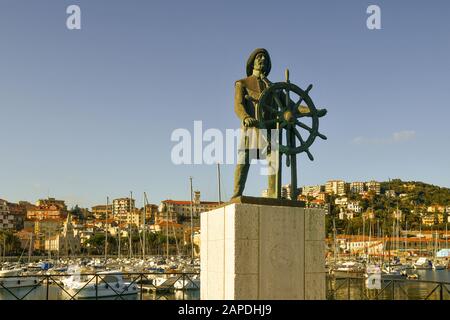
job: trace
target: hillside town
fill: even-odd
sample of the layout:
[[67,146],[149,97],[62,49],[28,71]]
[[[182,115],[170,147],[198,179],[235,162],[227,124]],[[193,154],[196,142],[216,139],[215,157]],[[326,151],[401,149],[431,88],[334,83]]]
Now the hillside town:
[[[303,201],[310,207],[322,207],[328,210],[327,212],[336,214],[337,219],[342,220],[352,220],[359,217],[364,217],[368,219],[375,219],[377,215],[377,211],[384,210],[391,214],[392,218],[399,220],[405,220],[409,217],[413,217],[417,223],[425,227],[430,227],[444,224],[450,222],[450,190],[446,188],[433,187],[441,190],[442,198],[436,201],[431,197],[426,195],[422,190],[418,196],[413,192],[423,187],[423,183],[406,182],[404,183],[399,180],[381,183],[376,181],[360,182],[346,182],[342,180],[330,180],[324,185],[319,185],[305,186],[299,189],[300,194],[297,200]],[[290,199],[290,186],[283,186],[283,197]],[[380,201],[386,200],[390,201],[380,206]],[[266,196],[266,190],[264,190],[261,196]]]
[[[22,201],[15,203],[0,199],[0,252],[3,256],[25,254],[59,256],[87,254],[103,254],[107,237],[109,254],[132,256],[142,251],[143,232],[146,236],[148,254],[174,254],[182,255],[199,254],[200,213],[211,210],[219,206],[219,202],[201,200],[201,191],[194,191],[192,200],[164,200],[159,204],[146,204],[141,208],[136,207],[136,201],[132,196],[113,199],[110,204],[100,204],[87,208],[82,208],[77,205],[69,209],[65,201],[53,198],[40,199],[33,203]],[[369,233],[369,227],[365,228],[365,223],[370,224],[374,232],[392,234],[392,222],[396,221],[403,236],[415,238],[433,233],[441,239],[446,239],[445,226],[450,220],[450,193],[447,189],[414,182],[404,182],[397,180],[386,182],[369,181],[365,182],[346,182],[342,180],[331,180],[322,185],[302,186],[299,190],[298,201],[304,201],[307,207],[327,209],[326,226],[328,239],[332,237],[333,232],[342,237],[340,242]],[[290,199],[290,186],[283,186],[282,197]],[[432,192],[424,193],[423,188],[434,188]],[[267,191],[263,190],[262,197],[267,196]],[[428,194],[435,194],[434,198]]]
[[132,256],[142,251],[143,231],[147,236],[147,254],[181,254],[190,255],[189,249],[194,247],[194,255],[199,255],[199,225],[200,213],[217,207],[219,203],[200,200],[200,191],[194,191],[193,201],[177,200],[168,199],[161,202],[159,206],[155,204],[146,204],[141,208],[136,207],[136,202],[133,196],[114,199],[111,204],[101,204],[88,208],[81,208],[77,205],[69,210],[65,201],[53,198],[39,199],[34,204],[24,201],[14,203],[0,199],[0,252],[3,256],[10,255],[30,254],[35,255],[64,256],[86,254],[103,254],[106,236],[108,238],[109,254],[114,255],[121,255]]

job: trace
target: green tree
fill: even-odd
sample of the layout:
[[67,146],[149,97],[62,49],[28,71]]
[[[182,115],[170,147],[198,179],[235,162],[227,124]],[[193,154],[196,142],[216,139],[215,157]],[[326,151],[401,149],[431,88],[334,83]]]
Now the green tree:
[[16,236],[10,231],[1,231],[0,234],[0,240],[1,254],[10,255],[15,255],[20,254],[22,250],[21,248],[21,244],[20,239]]

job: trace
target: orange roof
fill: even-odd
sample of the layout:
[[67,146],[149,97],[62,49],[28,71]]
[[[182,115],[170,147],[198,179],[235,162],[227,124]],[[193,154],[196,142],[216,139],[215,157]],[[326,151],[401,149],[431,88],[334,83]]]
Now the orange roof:
[[156,225],[163,226],[171,226],[176,228],[180,228],[184,227],[180,224],[173,222],[162,221],[157,223],[156,224]]
[[33,221],[40,222],[62,222],[66,220],[67,219],[61,218],[48,218],[44,219],[36,219]]
[[[90,207],[93,209],[106,209],[107,205],[97,205],[95,206]],[[109,212],[112,209],[113,205],[111,204],[109,205],[108,206],[109,211],[108,209]]]

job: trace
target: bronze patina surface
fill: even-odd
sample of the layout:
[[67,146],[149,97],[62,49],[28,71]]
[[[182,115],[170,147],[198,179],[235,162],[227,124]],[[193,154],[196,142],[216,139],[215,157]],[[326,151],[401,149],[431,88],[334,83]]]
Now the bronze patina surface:
[[[265,157],[268,162],[269,168],[276,168],[268,174],[268,198],[282,199],[282,183],[281,179],[282,173],[282,155],[286,156],[286,166],[291,168],[291,198],[296,200],[298,195],[297,182],[297,154],[305,152],[310,160],[315,160],[309,149],[317,137],[326,141],[327,137],[319,132],[319,119],[327,114],[327,109],[317,109],[309,95],[312,84],[305,91],[289,81],[289,70],[286,70],[286,82],[271,83],[267,78],[272,65],[269,53],[266,49],[258,48],[252,52],[247,62],[246,68],[247,78],[239,80],[235,83],[235,89],[234,110],[241,122],[241,139],[238,152],[238,163],[235,167],[233,200],[243,195],[251,161],[256,153],[256,159],[259,159],[264,148],[260,143],[258,130],[264,129],[267,134],[266,152]],[[277,128],[274,134],[270,131]],[[258,137],[255,142],[252,136]],[[276,137],[270,136],[276,134]]]

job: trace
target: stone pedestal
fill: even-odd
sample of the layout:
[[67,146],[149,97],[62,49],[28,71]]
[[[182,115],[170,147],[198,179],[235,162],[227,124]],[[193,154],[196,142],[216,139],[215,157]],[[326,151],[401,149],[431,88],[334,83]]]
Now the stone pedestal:
[[325,299],[326,295],[324,210],[298,207],[287,205],[274,201],[277,205],[250,203],[235,203],[201,214],[201,299],[210,300],[256,300],[271,299],[310,300]]

